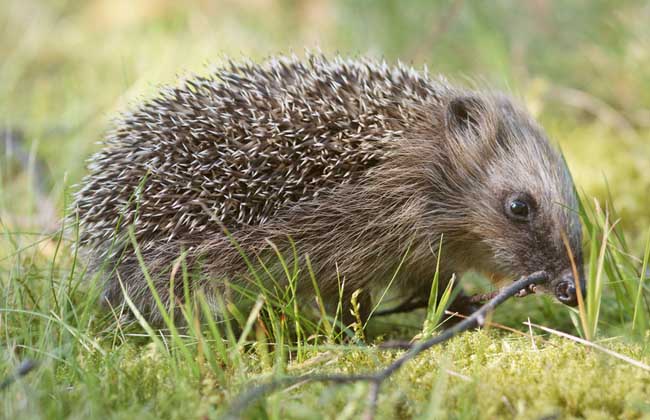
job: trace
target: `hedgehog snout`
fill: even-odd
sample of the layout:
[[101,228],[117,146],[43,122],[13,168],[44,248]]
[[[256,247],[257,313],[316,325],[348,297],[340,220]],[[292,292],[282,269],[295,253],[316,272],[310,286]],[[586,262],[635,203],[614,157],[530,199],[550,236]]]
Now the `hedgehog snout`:
[[[576,280],[572,270],[571,269],[567,269],[560,274],[557,279],[553,288],[553,292],[556,298],[562,303],[573,307],[578,305],[578,294],[576,284]],[[581,276],[580,283],[580,289],[584,298],[585,293],[584,280],[583,281],[584,276]]]

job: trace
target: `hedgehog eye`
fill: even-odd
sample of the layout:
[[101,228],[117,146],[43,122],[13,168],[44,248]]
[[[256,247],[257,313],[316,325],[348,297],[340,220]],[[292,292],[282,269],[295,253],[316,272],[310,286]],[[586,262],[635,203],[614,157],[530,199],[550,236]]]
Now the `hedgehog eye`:
[[524,197],[517,196],[509,198],[506,202],[505,211],[507,216],[511,219],[515,221],[520,221],[522,222],[530,220],[531,209],[531,205],[530,200]]
[[513,200],[510,204],[510,210],[512,214],[518,217],[527,217],[529,212],[528,205],[527,203],[521,200]]

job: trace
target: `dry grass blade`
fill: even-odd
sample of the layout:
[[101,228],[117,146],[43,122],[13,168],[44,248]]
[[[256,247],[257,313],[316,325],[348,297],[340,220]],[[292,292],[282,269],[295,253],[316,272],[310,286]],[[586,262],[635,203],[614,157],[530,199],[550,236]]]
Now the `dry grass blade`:
[[578,273],[576,262],[567,237],[564,231],[561,231],[561,237],[571,264],[571,270],[575,280],[575,285],[577,293],[578,307],[581,322],[583,330],[589,339],[591,338],[589,332],[589,326],[587,320],[587,314],[585,305],[584,294],[585,291],[582,290],[582,283]]
[[525,322],[524,325],[540,329],[543,331],[577,342],[596,349],[621,360],[647,371],[650,371],[650,366],[629,357],[587,340],[553,329],[529,322]]

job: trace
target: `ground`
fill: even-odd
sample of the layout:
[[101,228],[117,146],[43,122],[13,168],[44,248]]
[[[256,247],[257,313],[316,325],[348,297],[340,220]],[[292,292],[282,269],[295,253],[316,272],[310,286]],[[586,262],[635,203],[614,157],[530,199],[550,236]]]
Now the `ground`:
[[[564,151],[583,201],[590,296],[582,313],[559,305],[550,298],[534,296],[508,302],[494,313],[491,327],[467,332],[416,357],[380,387],[378,418],[650,418],[650,332],[648,259],[650,168],[650,10],[644,2],[498,2],[489,8],[460,1],[398,3],[390,1],[284,1],[222,2],[28,0],[0,3],[0,139],[0,346],[1,418],[221,418],[242,392],[273,377],[313,373],[362,373],[380,369],[402,353],[377,347],[389,338],[409,339],[422,332],[426,311],[371,320],[363,339],[338,336],[315,317],[297,314],[291,296],[272,305],[263,302],[250,314],[228,306],[229,322],[195,324],[179,329],[152,330],[145,324],[118,324],[114,315],[98,308],[94,278],[85,271],[85,259],[74,252],[74,234],[59,225],[74,186],[85,173],[84,161],[94,150],[113,117],[187,72],[204,73],[228,56],[261,59],[274,53],[302,53],[305,47],[347,55],[369,54],[423,66],[463,83],[469,79],[510,91],[524,102]],[[367,383],[347,385],[300,384],[283,389],[248,408],[246,418],[357,418],[367,411]],[[523,324],[528,321],[600,344],[611,353]],[[475,275],[463,280],[471,290],[486,288],[486,281]],[[13,379],[21,364],[32,361],[36,366],[23,377]],[[606,224],[616,222],[616,230],[607,236]],[[202,310],[201,302],[186,310]]]

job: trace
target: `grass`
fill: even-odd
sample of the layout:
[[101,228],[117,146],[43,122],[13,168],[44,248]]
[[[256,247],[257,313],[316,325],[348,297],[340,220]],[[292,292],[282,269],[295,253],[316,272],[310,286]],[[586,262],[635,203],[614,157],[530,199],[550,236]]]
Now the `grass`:
[[[84,159],[94,150],[112,115],[188,70],[205,71],[204,62],[219,62],[221,54],[262,56],[319,45],[325,52],[372,53],[428,65],[432,72],[443,72],[461,80],[467,75],[482,77],[519,95],[562,147],[583,199],[588,297],[578,311],[564,307],[544,296],[509,301],[493,314],[490,328],[469,332],[423,354],[403,368],[382,387],[378,411],[380,418],[539,418],[543,417],[638,418],[650,416],[650,373],[641,366],[650,364],[650,216],[647,198],[650,188],[650,93],[650,34],[647,5],[642,2],[569,2],[497,3],[489,9],[470,3],[414,1],[409,8],[391,1],[238,3],[178,3],[159,0],[141,2],[56,0],[0,3],[0,127],[23,133],[26,155],[22,165],[4,151],[0,156],[0,381],[10,376],[26,360],[38,361],[35,369],[0,392],[0,418],[220,418],[238,392],[276,375],[334,372],[355,373],[380,369],[401,353],[375,347],[383,340],[435,333],[445,304],[431,302],[427,311],[375,319],[345,336],[335,326],[342,313],[326,315],[322,302],[314,309],[300,306],[297,297],[297,273],[311,268],[288,266],[278,254],[288,286],[246,292],[248,306],[218,301],[224,319],[212,319],[205,295],[179,307],[183,328],[168,316],[161,331],[141,320],[118,324],[119,314],[97,308],[98,280],[85,271],[85,259],[72,250],[76,232],[62,231],[58,222],[72,187],[84,173]],[[365,410],[367,384],[332,386],[306,383],[264,398],[246,413],[251,418],[358,418]],[[589,346],[549,332],[549,328],[583,338],[635,361],[636,365]],[[487,287],[486,280],[473,274],[459,280],[471,291]],[[174,281],[186,284],[191,278],[181,256]],[[545,325],[546,331],[523,324]]]

